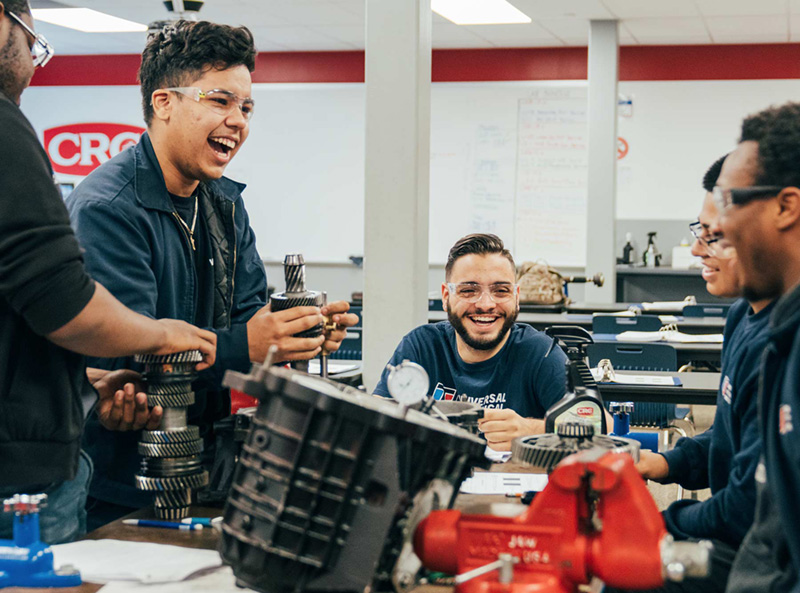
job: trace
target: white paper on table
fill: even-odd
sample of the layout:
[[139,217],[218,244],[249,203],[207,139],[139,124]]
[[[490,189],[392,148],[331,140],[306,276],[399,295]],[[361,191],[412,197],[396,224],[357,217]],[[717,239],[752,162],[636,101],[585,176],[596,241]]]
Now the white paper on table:
[[209,593],[242,593],[252,589],[236,587],[235,578],[232,569],[228,566],[221,566],[216,568],[207,570],[194,574],[185,580],[173,583],[146,584],[133,581],[117,581],[109,583],[100,589],[104,593],[186,593],[190,592]]
[[646,302],[642,302],[641,305],[642,309],[646,311],[655,310],[659,310],[677,312],[682,312],[684,307],[688,305],[695,305],[697,300],[693,297],[687,297],[686,299],[679,301]]
[[223,563],[218,552],[214,550],[203,550],[160,544],[104,539],[102,540],[87,540],[52,546],[55,566],[71,565],[79,570],[84,581],[96,583],[104,583],[115,580],[136,581],[144,583],[159,583],[180,581],[201,570],[219,566]]
[[515,494],[531,491],[542,491],[547,483],[549,477],[545,474],[490,472],[476,472],[473,476],[464,481],[459,491],[466,494]]
[[612,381],[601,381],[603,372],[597,368],[592,368],[591,371],[595,381],[603,383],[610,383],[632,385],[674,386],[682,386],[682,382],[679,377],[626,374],[615,372],[615,379]]
[[617,341],[630,342],[656,342],[660,341],[678,343],[723,343],[723,334],[688,334],[677,331],[655,331],[651,332],[637,331],[626,331],[617,335]]
[[[613,312],[607,313],[593,313],[593,317],[598,315],[603,316],[628,317],[635,317],[639,314],[630,310],[626,310],[624,311]],[[659,318],[662,324],[678,323],[679,321],[678,317],[671,315],[658,315]]]
[[[333,375],[359,369],[359,364],[346,361],[338,361],[328,359],[328,371],[329,375]],[[308,373],[312,375],[320,375],[320,363],[319,359],[314,359],[309,362],[309,366]]]
[[511,451],[497,451],[491,448],[487,445],[485,452],[485,457],[493,461],[493,462],[502,463],[506,462],[510,459],[511,455]]

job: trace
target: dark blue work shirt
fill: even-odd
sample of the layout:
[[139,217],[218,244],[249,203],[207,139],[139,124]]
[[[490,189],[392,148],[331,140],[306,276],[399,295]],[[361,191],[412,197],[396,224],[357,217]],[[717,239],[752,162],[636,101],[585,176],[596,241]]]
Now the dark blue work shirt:
[[[527,325],[516,324],[511,328],[509,337],[500,351],[488,360],[476,363],[465,363],[457,352],[455,328],[447,321],[418,327],[404,337],[389,363],[395,366],[405,360],[418,363],[427,371],[430,380],[429,393],[440,399],[451,399],[464,393],[469,400],[485,408],[510,408],[523,417],[542,418],[547,409],[563,397],[566,386],[565,364],[567,358],[560,348],[554,347],[549,356],[545,357],[553,339]],[[389,397],[386,383],[388,371],[384,371],[374,393]]]
[[712,538],[721,540],[737,548],[753,522],[756,500],[755,474],[762,448],[758,425],[758,393],[760,360],[769,336],[769,321],[774,302],[755,315],[746,300],[740,300],[731,307],[727,318],[724,337],[721,380],[716,403],[717,407],[713,425],[709,430],[691,439],[679,439],[674,449],[663,454],[669,463],[669,479],[691,489],[710,487],[713,496],[704,501],[684,500],[672,504],[664,513],[668,530],[678,538]]

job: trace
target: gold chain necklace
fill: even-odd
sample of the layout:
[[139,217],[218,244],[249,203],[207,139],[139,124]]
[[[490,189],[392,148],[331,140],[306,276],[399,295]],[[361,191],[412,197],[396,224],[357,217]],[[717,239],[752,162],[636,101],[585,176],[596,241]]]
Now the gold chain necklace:
[[180,215],[176,213],[176,216],[181,225],[185,228],[188,233],[190,240],[191,245],[193,250],[196,251],[196,246],[194,236],[194,231],[195,231],[198,213],[198,196],[196,193],[194,197],[195,197],[194,211],[193,219],[191,227],[186,223]]

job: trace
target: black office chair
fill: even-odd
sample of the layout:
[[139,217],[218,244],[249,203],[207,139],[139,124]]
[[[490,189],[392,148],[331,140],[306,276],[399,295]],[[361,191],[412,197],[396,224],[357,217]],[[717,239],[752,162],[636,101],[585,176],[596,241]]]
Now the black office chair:
[[662,328],[662,323],[659,317],[654,315],[619,316],[607,315],[594,315],[592,322],[592,331],[596,334],[619,334],[626,331],[658,331]]
[[[596,367],[601,359],[609,359],[615,370],[628,371],[654,371],[677,372],[677,355],[674,347],[668,344],[650,343],[639,344],[631,343],[595,343],[587,346],[586,350],[590,367]],[[630,424],[651,428],[676,430],[682,436],[693,436],[695,426],[687,418],[689,411],[688,406],[679,406],[675,404],[640,402],[636,402]]]
[[730,304],[699,304],[695,305],[688,305],[683,308],[683,317],[726,317],[731,306]]

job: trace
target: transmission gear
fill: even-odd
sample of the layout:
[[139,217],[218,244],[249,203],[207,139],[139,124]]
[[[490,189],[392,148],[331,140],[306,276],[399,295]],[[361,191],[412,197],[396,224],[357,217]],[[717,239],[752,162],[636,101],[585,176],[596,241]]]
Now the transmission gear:
[[548,433],[516,438],[512,443],[512,460],[521,463],[550,472],[564,458],[579,451],[595,448],[600,448],[615,452],[629,453],[638,463],[640,444],[634,440],[606,435],[594,435],[594,430],[592,425],[576,422],[563,422],[557,428],[558,434]]

